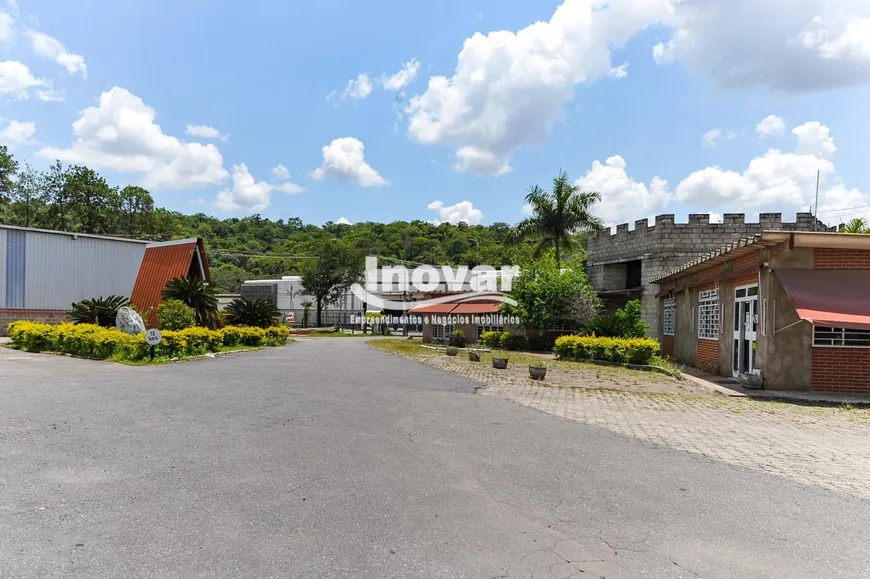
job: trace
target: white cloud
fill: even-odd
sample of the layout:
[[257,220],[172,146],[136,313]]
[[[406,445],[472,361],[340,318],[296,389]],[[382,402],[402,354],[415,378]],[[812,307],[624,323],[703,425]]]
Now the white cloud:
[[368,97],[374,88],[367,74],[361,72],[356,79],[351,79],[348,83],[341,97],[342,101],[349,98],[353,100],[362,100]]
[[272,187],[269,183],[255,180],[244,163],[232,167],[232,188],[225,189],[218,193],[215,205],[218,210],[229,212],[244,210],[254,212],[263,210],[269,206]]
[[732,88],[761,87],[789,91],[807,91],[870,82],[870,4],[865,0],[727,0],[683,0],[670,3],[671,13],[662,23],[674,29],[671,39],[654,47],[653,56],[659,62],[678,61],[694,71],[711,78],[720,86]]
[[34,52],[41,57],[53,60],[67,70],[69,74],[75,74],[79,73],[83,77],[87,78],[87,68],[84,57],[78,54],[68,52],[61,42],[47,34],[33,30],[27,30],[26,33],[30,40]]
[[410,61],[406,62],[400,70],[390,77],[382,76],[381,83],[384,89],[392,91],[397,91],[413,83],[416,79],[420,68],[420,63],[413,57]]
[[452,77],[434,76],[429,79],[427,90],[411,99],[407,108],[410,136],[421,143],[454,146],[459,154],[456,169],[486,173],[502,173],[509,169],[509,158],[518,147],[542,142],[548,135],[553,125],[563,118],[563,105],[573,98],[574,88],[580,83],[592,81],[607,74],[612,68],[610,48],[622,45],[636,33],[667,15],[667,3],[659,0],[627,0],[607,3],[600,0],[565,0],[547,22],[537,22],[517,32],[497,31],[486,34],[477,33],[465,40]]
[[784,134],[786,128],[784,119],[776,115],[770,115],[761,120],[756,126],[756,131],[759,136],[775,136]]
[[628,76],[629,63],[627,62],[616,67],[612,67],[607,73],[609,77],[614,78],[624,78]]
[[477,225],[481,222],[483,215],[482,211],[474,208],[471,202],[467,201],[463,201],[450,206],[444,206],[443,202],[439,201],[434,201],[427,206],[428,210],[434,211],[438,214],[438,218],[429,221],[436,225],[444,223],[457,224],[461,222],[465,222],[471,225]]
[[626,222],[638,215],[650,215],[662,211],[670,200],[667,181],[654,176],[649,186],[641,182],[637,182],[627,174],[625,160],[620,156],[612,156],[603,164],[596,160],[589,171],[575,183],[581,191],[589,192],[596,191],[601,194],[601,201],[592,205],[592,212],[609,224]]
[[43,157],[126,173],[139,173],[143,175],[143,186],[156,189],[186,189],[218,184],[228,176],[219,150],[212,144],[205,145],[194,142],[184,142],[175,137],[164,134],[160,126],[155,124],[156,112],[135,95],[123,88],[115,87],[101,94],[98,105],[84,109],[72,126],[76,139],[69,149],[45,148],[38,153]]
[[797,138],[797,153],[814,155],[821,158],[829,158],[833,156],[837,149],[833,139],[830,135],[830,129],[817,121],[812,121],[795,128],[792,132]]
[[15,20],[11,14],[4,12],[0,12],[0,45],[5,46],[11,43],[15,36]]
[[720,129],[716,128],[709,131],[702,135],[702,143],[704,147],[714,147],[717,140],[721,137],[723,133]]
[[287,194],[294,194],[301,193],[304,189],[304,188],[294,183],[290,182],[286,182],[274,186],[274,190]]
[[323,158],[323,164],[311,173],[312,178],[319,180],[330,178],[345,181],[354,182],[365,187],[374,186],[381,186],[390,184],[379,173],[364,160],[364,144],[356,138],[351,137],[337,138],[322,148]]
[[286,180],[290,179],[290,173],[288,169],[280,163],[272,169],[272,175],[277,179],[282,180]]
[[37,97],[40,101],[47,102],[65,102],[65,93],[62,91],[56,91],[50,81],[45,81],[45,88],[40,88],[36,90]]
[[0,143],[14,146],[31,142],[36,130],[36,124],[32,122],[20,122],[12,119],[9,124],[0,131]]
[[334,223],[339,224],[348,225],[352,225],[354,224],[345,217],[341,217]]
[[827,211],[870,204],[867,195],[856,189],[847,187],[835,178],[835,168],[831,158],[837,149],[827,127],[817,122],[809,122],[793,130],[797,143],[794,154],[772,148],[763,155],[752,160],[742,173],[713,166],[694,172],[683,180],[675,189],[675,199],[681,203],[692,206],[702,206],[725,212],[738,208],[757,212],[772,211],[787,213],[808,210],[814,203],[817,173],[821,176],[820,205]]
[[206,139],[212,139],[224,141],[228,141],[228,135],[222,133],[217,129],[213,127],[205,125],[197,125],[187,124],[185,131],[185,135]]
[[523,215],[530,216],[534,214],[534,210],[532,205],[529,203],[527,203],[523,205],[522,210],[521,210]]
[[0,95],[23,100],[29,98],[29,89],[34,88],[46,87],[50,85],[43,79],[38,79],[34,77],[27,66],[17,61],[4,61],[0,63]]

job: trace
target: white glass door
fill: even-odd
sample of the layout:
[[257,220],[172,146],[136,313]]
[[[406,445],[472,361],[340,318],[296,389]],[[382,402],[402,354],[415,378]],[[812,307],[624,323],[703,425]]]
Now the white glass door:
[[755,363],[756,343],[758,320],[758,285],[735,288],[733,339],[733,355],[732,370],[735,377],[745,374],[756,374]]

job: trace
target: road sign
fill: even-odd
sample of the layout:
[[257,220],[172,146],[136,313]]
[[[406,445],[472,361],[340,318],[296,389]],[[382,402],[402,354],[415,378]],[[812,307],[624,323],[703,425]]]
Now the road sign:
[[162,336],[160,331],[154,327],[150,329],[146,330],[145,336],[145,340],[148,345],[154,346],[158,344],[162,341]]

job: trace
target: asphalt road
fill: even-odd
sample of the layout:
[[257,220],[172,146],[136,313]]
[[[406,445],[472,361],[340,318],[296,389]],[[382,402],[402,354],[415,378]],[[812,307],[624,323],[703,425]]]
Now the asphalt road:
[[681,452],[652,446],[496,399],[474,395],[475,383],[374,350],[355,339],[317,339],[271,350],[157,367],[129,367],[53,356],[0,353],[0,577],[415,577],[646,577],[655,578],[870,577],[870,502]]

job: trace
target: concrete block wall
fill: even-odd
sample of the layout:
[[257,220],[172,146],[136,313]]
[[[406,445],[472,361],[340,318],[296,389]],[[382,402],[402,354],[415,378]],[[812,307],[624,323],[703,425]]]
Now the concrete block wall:
[[13,321],[25,320],[51,324],[58,324],[62,323],[68,313],[67,311],[45,310],[0,309],[0,337],[4,337],[8,336],[7,326]]
[[616,276],[613,265],[634,260],[642,260],[642,283],[644,288],[641,300],[643,316],[651,328],[651,337],[659,336],[657,287],[649,283],[686,263],[720,248],[728,243],[770,230],[803,231],[836,231],[807,213],[798,213],[794,223],[782,222],[782,213],[760,213],[758,222],[746,222],[744,213],[725,213],[722,223],[711,223],[709,214],[690,214],[687,223],[676,223],[673,214],[656,215],[654,225],[650,225],[648,218],[635,221],[633,230],[627,223],[616,226],[616,233],[606,231],[588,238],[588,275],[593,286],[598,292],[616,289],[613,283]]

